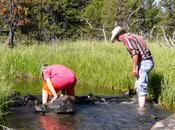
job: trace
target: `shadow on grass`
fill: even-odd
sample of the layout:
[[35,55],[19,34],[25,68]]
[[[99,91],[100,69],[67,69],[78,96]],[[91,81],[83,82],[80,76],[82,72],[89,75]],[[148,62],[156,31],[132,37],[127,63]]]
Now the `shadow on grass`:
[[150,95],[152,98],[154,102],[158,103],[158,99],[161,93],[161,84],[163,80],[163,76],[161,74],[157,73],[152,73],[154,74],[151,74],[150,78],[148,92],[149,90]]

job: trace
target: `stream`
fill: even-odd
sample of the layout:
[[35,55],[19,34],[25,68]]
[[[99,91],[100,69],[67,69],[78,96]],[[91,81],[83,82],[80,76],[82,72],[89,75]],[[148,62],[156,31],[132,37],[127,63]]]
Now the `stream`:
[[[31,109],[18,108],[14,109],[12,114],[10,114],[5,118],[3,122],[6,126],[10,128],[14,128],[20,130],[149,130],[156,122],[165,118],[173,112],[162,109],[153,105],[149,103],[146,104],[146,109],[144,113],[140,113],[137,109],[137,102],[120,102],[122,103],[109,104],[105,104],[87,105],[85,104],[76,106],[76,113],[72,114],[59,114],[59,115],[52,113],[48,113],[44,115],[38,113],[34,113]],[[30,82],[17,82],[13,84],[13,90],[17,90],[23,94],[31,93],[36,95],[40,94],[41,91],[40,83],[36,81]],[[98,95],[108,95],[113,96],[118,95],[117,90],[99,89],[98,90],[94,88],[88,87],[80,87],[76,86],[77,95],[87,95],[91,93]]]

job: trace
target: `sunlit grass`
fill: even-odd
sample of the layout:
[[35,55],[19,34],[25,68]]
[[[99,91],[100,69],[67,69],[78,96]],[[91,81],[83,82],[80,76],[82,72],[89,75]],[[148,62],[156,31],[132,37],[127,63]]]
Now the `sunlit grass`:
[[40,68],[42,64],[63,64],[71,68],[76,74],[78,78],[80,83],[92,85],[92,86],[107,87],[119,89],[122,87],[128,87],[128,84],[132,85],[132,78],[129,73],[130,69],[130,62],[131,62],[127,53],[121,46],[116,46],[111,44],[107,45],[103,43],[96,43],[79,41],[75,43],[68,43],[55,45],[51,46],[46,45],[36,46],[38,45],[26,46],[19,46],[13,49],[9,49],[2,47],[0,54],[4,56],[1,59],[2,63],[0,66],[1,74],[1,78],[6,79],[14,79],[17,77],[26,77],[30,79],[38,78],[40,73]]
[[175,48],[161,48],[158,46],[153,44],[151,47],[151,51],[152,51],[154,57],[155,65],[153,72],[151,75],[151,78],[152,82],[150,86],[151,90],[153,87],[155,92],[156,91],[158,95],[158,102],[163,106],[167,108],[175,109],[175,72]]

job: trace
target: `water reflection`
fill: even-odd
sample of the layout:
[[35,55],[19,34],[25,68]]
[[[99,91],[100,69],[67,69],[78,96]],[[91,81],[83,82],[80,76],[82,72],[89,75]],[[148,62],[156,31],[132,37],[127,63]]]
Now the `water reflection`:
[[[69,117],[71,116],[65,117],[65,115],[54,115],[56,114],[52,115],[48,114],[49,115],[40,115],[37,117],[39,122],[40,122],[41,128],[43,128],[45,130],[73,130],[75,122],[72,118]],[[59,119],[59,116],[62,116],[62,119]]]
[[23,128],[27,130],[82,130],[135,130],[147,130],[151,128],[154,124],[155,122],[164,118],[170,114],[170,112],[148,105],[146,107],[145,114],[141,115],[139,113],[137,110],[137,105],[135,104],[126,104],[118,103],[120,104],[90,105],[77,105],[76,108],[76,113],[74,114],[64,114],[60,115],[49,113],[45,115],[42,115],[38,113],[34,113],[31,111],[25,111],[25,109],[19,109],[15,110],[13,115],[9,115],[9,116],[6,122],[6,125],[12,128],[20,129]]
[[[14,81],[12,84],[12,91],[18,91],[23,94],[28,94],[28,93],[32,94],[37,95],[41,94],[41,83],[42,85],[41,81],[34,81],[36,80],[31,81],[25,80],[21,80],[23,81]],[[117,95],[119,93],[118,90],[115,90],[103,88],[96,88],[92,86],[85,86],[78,84],[77,84],[75,88],[76,92],[76,95],[88,95],[89,93],[93,93],[99,95]]]

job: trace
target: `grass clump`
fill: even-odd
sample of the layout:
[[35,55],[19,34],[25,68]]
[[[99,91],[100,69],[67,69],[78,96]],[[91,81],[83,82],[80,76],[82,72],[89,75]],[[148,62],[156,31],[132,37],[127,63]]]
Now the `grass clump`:
[[9,84],[5,84],[7,83],[5,81],[1,81],[0,86],[0,117],[1,119],[3,115],[6,114],[6,110],[8,107],[9,101],[9,97],[11,88]]

